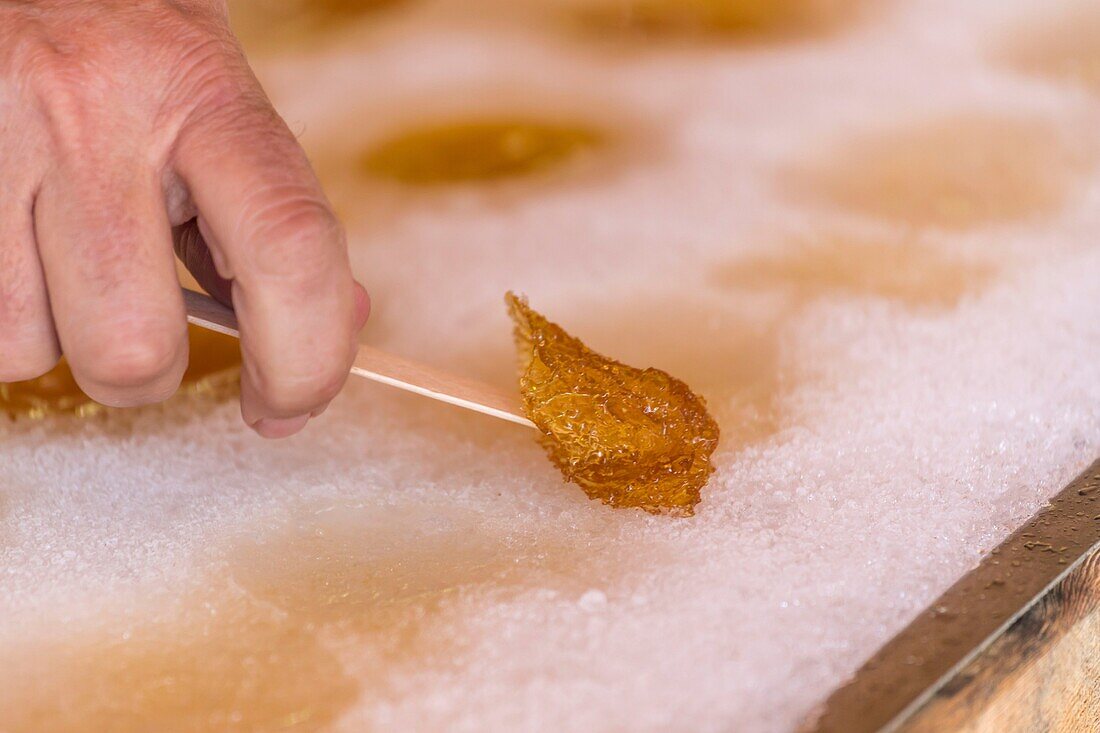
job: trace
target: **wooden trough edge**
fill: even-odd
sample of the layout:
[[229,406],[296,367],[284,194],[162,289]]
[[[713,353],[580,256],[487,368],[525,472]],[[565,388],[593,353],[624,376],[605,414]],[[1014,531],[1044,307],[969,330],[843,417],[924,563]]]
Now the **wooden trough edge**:
[[1088,721],[1100,725],[1100,618],[1100,522],[1100,462],[1099,458],[1021,527],[984,558],[864,664],[851,680],[834,692],[800,729],[800,733],[915,733],[957,731],[1091,730]]

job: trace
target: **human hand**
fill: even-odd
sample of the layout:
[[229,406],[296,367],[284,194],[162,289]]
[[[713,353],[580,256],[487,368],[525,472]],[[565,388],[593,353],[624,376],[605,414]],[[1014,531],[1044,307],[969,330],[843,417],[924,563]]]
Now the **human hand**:
[[344,235],[300,146],[267,100],[230,31],[224,2],[217,0],[26,0],[0,4],[0,382],[30,379],[49,371],[64,352],[80,388],[97,401],[110,406],[133,406],[164,400],[177,390],[188,360],[185,313],[174,265],[173,247],[204,289],[237,311],[242,337],[241,411],[246,422],[266,438],[295,434],[341,390],[354,357],[357,333],[370,312],[368,294],[351,276]]

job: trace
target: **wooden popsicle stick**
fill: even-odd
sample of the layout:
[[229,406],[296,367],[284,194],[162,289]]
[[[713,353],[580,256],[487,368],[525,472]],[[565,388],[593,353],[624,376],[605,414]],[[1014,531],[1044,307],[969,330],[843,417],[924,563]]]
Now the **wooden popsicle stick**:
[[[493,386],[445,372],[362,344],[350,372],[361,377],[532,428],[536,427],[523,413],[518,400]],[[183,293],[189,322],[200,327],[234,337],[239,338],[237,318],[232,310],[204,294],[183,288]]]

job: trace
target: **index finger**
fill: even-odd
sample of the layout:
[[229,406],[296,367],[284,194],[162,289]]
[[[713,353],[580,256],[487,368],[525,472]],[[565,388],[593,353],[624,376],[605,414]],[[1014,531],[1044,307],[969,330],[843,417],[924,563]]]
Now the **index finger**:
[[355,353],[357,332],[361,325],[355,284],[349,265],[344,231],[327,201],[305,155],[284,122],[257,92],[188,121],[179,134],[173,164],[199,210],[199,226],[220,275],[232,282],[232,300],[242,329],[242,414],[247,422],[268,438],[295,432],[338,393],[347,377]]

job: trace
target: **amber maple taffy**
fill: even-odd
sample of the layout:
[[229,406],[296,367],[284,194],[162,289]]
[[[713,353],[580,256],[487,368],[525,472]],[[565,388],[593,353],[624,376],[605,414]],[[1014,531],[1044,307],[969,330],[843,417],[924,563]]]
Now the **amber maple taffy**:
[[1029,18],[1018,27],[1012,28],[1006,44],[996,52],[995,58],[1022,72],[1056,81],[1066,81],[1074,83],[1095,94],[1100,94],[1100,7],[1092,0],[1078,0],[1054,11],[1054,18]]
[[918,230],[932,228],[961,231],[989,225],[1051,215],[1063,207],[1095,155],[1086,142],[1074,143],[1059,128],[1039,119],[998,115],[980,111],[957,113],[880,132],[865,133],[841,145],[817,161],[798,160],[781,175],[780,185],[795,198],[832,205],[842,210],[893,222]]
[[372,175],[411,185],[426,186],[503,179],[542,171],[563,163],[583,150],[596,147],[604,142],[604,135],[596,130],[583,127],[517,119],[476,119],[410,130],[384,142],[366,152],[360,160],[361,169]]
[[356,24],[398,9],[409,0],[229,0],[229,11],[234,30],[248,52],[269,52],[282,53],[303,45],[323,44],[332,34],[354,28]]
[[604,0],[583,0],[578,3],[580,24],[598,32],[636,32],[646,35],[710,35],[738,39],[768,39],[787,36],[798,36],[831,29],[845,16],[856,10],[862,0]]
[[719,439],[719,427],[708,413],[703,398],[693,393],[687,385],[661,370],[632,368],[595,352],[532,309],[525,300],[509,292],[506,298],[515,324],[515,337],[520,359],[520,386],[526,413],[543,434],[541,442],[566,479],[580,485],[589,497],[617,507],[637,507],[653,513],[691,515],[714,468],[709,461]]

